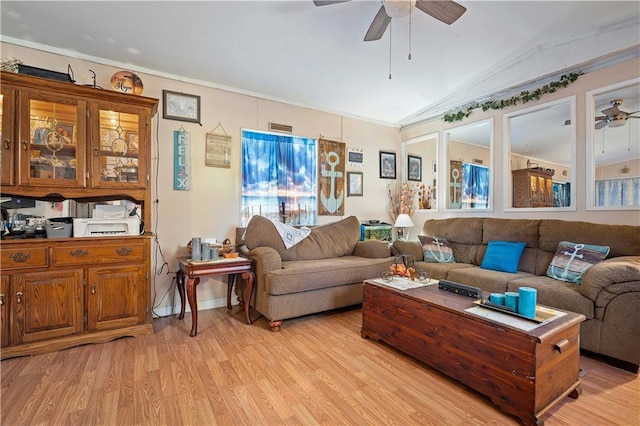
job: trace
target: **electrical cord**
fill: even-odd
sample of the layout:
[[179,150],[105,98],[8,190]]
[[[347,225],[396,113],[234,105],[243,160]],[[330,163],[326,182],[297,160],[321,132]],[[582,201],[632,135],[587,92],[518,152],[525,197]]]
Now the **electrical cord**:
[[157,302],[157,281],[156,277],[162,274],[165,269],[167,275],[172,273],[167,262],[161,247],[159,239],[158,227],[159,221],[159,200],[158,195],[160,154],[159,139],[159,118],[157,115],[156,120],[156,129],[155,136],[156,148],[155,171],[155,180],[153,189],[155,193],[153,204],[155,223],[153,232],[155,245],[154,258],[154,265],[158,265],[159,260],[161,259],[161,265],[156,270],[153,276],[153,287],[154,291],[151,310],[153,315],[157,318],[161,318],[175,315],[174,309],[175,305],[173,302],[171,305],[171,310],[170,314],[162,316],[156,313],[155,309],[157,309],[173,289],[176,284],[176,278],[175,274],[169,287]]

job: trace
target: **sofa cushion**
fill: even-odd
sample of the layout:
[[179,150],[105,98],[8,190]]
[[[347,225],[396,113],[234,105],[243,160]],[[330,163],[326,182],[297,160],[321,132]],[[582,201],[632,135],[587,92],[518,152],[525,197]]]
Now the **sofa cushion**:
[[477,266],[453,269],[448,272],[447,280],[478,287],[489,293],[493,292],[504,293],[507,288],[507,283],[515,279],[532,276],[532,274],[523,272],[511,273],[483,269]]
[[607,246],[602,246],[592,245],[562,241],[558,245],[554,258],[548,268],[546,275],[551,278],[580,285],[585,271],[591,266],[604,260],[611,249]]
[[578,313],[585,315],[588,320],[594,317],[594,302],[580,293],[579,287],[567,282],[560,281],[544,276],[529,276],[515,279],[511,281],[507,284],[507,291],[512,291],[517,292],[520,287],[529,287],[537,289],[537,303],[551,307]]
[[415,263],[418,270],[424,270],[428,273],[430,278],[439,280],[447,278],[449,271],[460,268],[467,268],[474,267],[473,265],[465,263],[428,263],[423,261],[419,261]]
[[433,236],[418,235],[418,238],[422,244],[423,260],[429,263],[450,263],[455,262],[453,252],[447,240],[444,238]]
[[518,271],[518,265],[524,249],[526,245],[526,242],[492,241],[490,241],[481,264],[481,268],[504,272],[515,273]]
[[330,259],[290,261],[283,262],[283,268],[269,272],[266,276],[266,292],[272,295],[278,295],[308,291],[354,283],[361,283],[365,280],[380,277],[383,272],[387,271],[393,260],[391,257],[370,259],[356,256],[344,256]]
[[273,224],[268,218],[261,216],[253,216],[248,225],[245,234],[245,244],[250,250],[259,247],[265,246],[274,248],[280,255],[283,261],[323,259],[351,255],[360,237],[360,223],[354,215],[339,221],[319,226],[313,227],[309,236],[291,248],[286,249],[281,237]]
[[610,246],[609,257],[613,257],[629,255],[640,255],[640,234],[638,226],[624,225],[613,225],[599,224],[584,222],[546,219],[541,221],[539,229],[540,235],[539,246],[541,249],[554,254],[558,245],[562,241],[578,241],[585,244],[600,245]]

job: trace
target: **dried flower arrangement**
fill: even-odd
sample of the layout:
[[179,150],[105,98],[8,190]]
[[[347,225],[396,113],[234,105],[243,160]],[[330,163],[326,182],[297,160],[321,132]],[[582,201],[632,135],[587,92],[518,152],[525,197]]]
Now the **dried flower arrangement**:
[[404,214],[412,215],[414,210],[414,204],[416,191],[415,187],[405,182],[401,184],[397,183],[393,185],[387,185],[387,189],[389,198],[389,213],[394,224],[399,214]]
[[430,186],[426,186],[423,184],[419,184],[417,192],[418,208],[421,209],[431,209],[433,206],[433,200],[435,192],[435,187]]

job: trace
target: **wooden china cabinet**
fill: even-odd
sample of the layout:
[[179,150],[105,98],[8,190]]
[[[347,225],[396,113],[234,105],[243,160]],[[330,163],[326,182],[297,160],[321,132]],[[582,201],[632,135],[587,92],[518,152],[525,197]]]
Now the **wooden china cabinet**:
[[[67,199],[83,202],[118,200],[129,200],[141,206],[141,220],[148,226],[151,222],[151,191],[150,168],[151,146],[151,120],[157,111],[157,99],[87,87],[30,76],[3,72],[0,77],[2,130],[0,158],[2,195],[56,202]],[[1,358],[44,353],[87,343],[103,342],[124,336],[134,336],[153,332],[151,321],[150,262],[151,232],[134,236],[66,238],[3,239],[1,248],[0,327]]]
[[554,173],[551,171],[526,168],[528,169],[512,170],[513,184],[513,207],[521,208],[528,207],[553,207],[553,183],[552,178]]

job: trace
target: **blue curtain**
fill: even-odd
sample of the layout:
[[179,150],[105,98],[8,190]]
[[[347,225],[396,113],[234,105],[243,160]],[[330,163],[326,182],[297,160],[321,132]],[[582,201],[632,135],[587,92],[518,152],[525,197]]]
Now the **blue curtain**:
[[626,178],[596,180],[595,201],[595,206],[636,206],[640,205],[640,177]]
[[553,182],[553,207],[570,207],[570,182]]
[[462,168],[462,208],[481,209],[485,209],[489,207],[489,169],[486,167],[467,163],[463,163]]
[[317,211],[316,193],[317,185],[317,156],[315,139],[304,138],[247,131],[242,131],[242,180],[241,221],[244,226],[253,215],[261,215],[279,220],[286,223],[300,225],[312,225],[316,223]]

